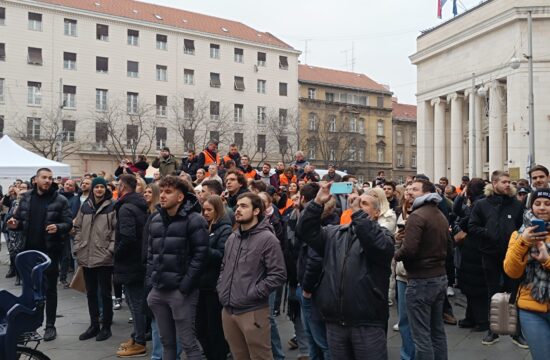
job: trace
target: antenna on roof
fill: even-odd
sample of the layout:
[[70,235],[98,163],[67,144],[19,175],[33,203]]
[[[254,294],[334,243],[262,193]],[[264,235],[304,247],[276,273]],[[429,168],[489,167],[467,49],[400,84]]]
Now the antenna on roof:
[[[354,72],[355,60],[356,60],[354,54],[354,42],[352,42],[352,44],[351,49],[347,49],[340,52],[345,54],[345,66],[346,70],[350,71],[350,64],[351,66],[351,72]],[[351,58],[349,62],[348,60],[348,53],[351,52]]]

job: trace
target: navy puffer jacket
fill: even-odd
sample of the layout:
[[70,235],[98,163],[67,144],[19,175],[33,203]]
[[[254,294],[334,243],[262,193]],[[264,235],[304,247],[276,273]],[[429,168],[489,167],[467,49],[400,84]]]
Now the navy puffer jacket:
[[147,287],[153,287],[157,289],[169,290],[178,289],[184,294],[188,294],[198,286],[198,282],[208,256],[208,232],[206,220],[200,214],[200,205],[193,194],[187,193],[184,202],[175,216],[170,218],[165,209],[159,208],[157,213],[150,217],[148,233],[147,269],[146,282]]

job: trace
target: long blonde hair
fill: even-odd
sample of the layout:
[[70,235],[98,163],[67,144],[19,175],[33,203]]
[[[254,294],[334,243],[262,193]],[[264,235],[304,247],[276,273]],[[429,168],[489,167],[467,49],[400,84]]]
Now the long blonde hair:
[[383,189],[376,187],[375,188],[371,188],[366,190],[366,194],[369,195],[376,197],[378,199],[380,206],[380,214],[382,215],[386,213],[390,208],[389,203],[385,195],[385,193]]
[[159,203],[160,199],[160,190],[159,186],[155,183],[151,183],[147,185],[145,189],[151,189],[152,191],[152,195],[151,202],[148,206],[148,210],[151,214],[156,211],[156,205]]
[[215,216],[214,218],[209,225],[209,231],[210,231],[213,224],[217,223],[220,219],[224,217],[226,213],[225,208],[225,207],[221,198],[219,195],[211,195],[205,200],[205,204],[207,201],[213,207],[215,212]]

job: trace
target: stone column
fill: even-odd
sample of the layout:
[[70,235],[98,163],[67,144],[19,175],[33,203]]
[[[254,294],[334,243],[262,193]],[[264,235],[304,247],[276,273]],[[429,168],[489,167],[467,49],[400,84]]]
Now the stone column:
[[[468,116],[468,167],[469,177],[472,178],[476,176],[475,171],[474,165],[475,161],[475,138],[474,134],[475,118],[475,108],[474,110],[475,92],[473,94],[470,88],[465,90],[465,95],[468,99],[468,107],[469,109]],[[472,114],[474,114],[474,119],[472,119]]]
[[463,175],[464,160],[463,153],[463,122],[462,118],[463,108],[463,96],[456,93],[452,93],[447,98],[447,102],[450,103],[451,111],[450,151],[450,183],[454,185],[458,185],[461,183],[461,179]]
[[490,173],[496,170],[502,170],[504,165],[503,146],[503,128],[504,124],[503,119],[503,93],[502,85],[496,80],[490,84],[489,109],[489,173]]
[[482,128],[482,118],[485,116],[484,111],[484,105],[485,107],[484,99],[476,94],[475,109],[475,135],[476,139],[475,143],[476,149],[476,177],[483,177],[483,166],[486,160],[483,158],[482,145],[483,147]]
[[436,98],[431,101],[432,106],[434,106],[434,143],[433,156],[434,168],[433,179],[434,183],[437,183],[440,177],[446,176],[446,169],[447,167],[445,153],[446,144],[445,137],[445,110],[446,102],[440,98]]
[[423,173],[429,176],[433,176],[433,107],[426,101],[419,101],[417,105],[417,169],[418,173]]

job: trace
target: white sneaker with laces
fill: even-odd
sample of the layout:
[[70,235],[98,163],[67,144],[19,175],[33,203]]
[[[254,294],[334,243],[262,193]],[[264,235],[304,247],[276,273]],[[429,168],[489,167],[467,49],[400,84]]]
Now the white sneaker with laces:
[[452,297],[455,296],[455,293],[453,288],[452,287],[448,287],[447,290],[447,295],[448,297]]

